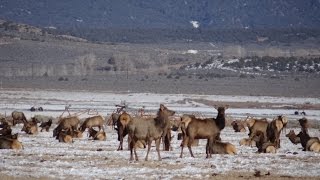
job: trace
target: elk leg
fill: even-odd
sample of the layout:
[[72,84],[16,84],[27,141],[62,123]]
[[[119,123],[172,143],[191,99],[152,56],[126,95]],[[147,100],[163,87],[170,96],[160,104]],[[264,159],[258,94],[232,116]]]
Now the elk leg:
[[145,159],[145,161],[148,161],[148,157],[151,147],[151,143],[153,142],[149,140],[147,140],[148,145],[147,152]]
[[189,137],[188,146],[187,144],[191,157],[194,157],[191,147],[191,146],[193,142],[194,138]]
[[154,142],[156,143],[156,148],[158,155],[158,160],[161,161],[162,160],[160,154],[160,139],[158,139]]
[[133,150],[134,144],[133,143],[135,142],[131,141],[129,145],[130,151],[130,161],[133,161]]

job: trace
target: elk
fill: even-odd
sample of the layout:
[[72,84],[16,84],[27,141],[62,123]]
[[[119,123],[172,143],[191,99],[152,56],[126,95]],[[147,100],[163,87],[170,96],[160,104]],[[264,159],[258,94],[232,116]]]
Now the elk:
[[7,125],[3,126],[3,127],[0,131],[0,136],[4,136],[11,135],[12,131],[11,127],[8,125]]
[[264,132],[265,138],[266,140],[267,138],[266,133],[268,125],[268,123],[267,119],[263,118],[264,119],[256,119],[248,117],[247,116],[246,123],[247,125],[249,130],[249,134],[248,134],[250,139],[252,139],[255,135],[257,131],[259,131]]
[[239,144],[242,146],[252,146],[250,147],[255,146],[256,146],[256,142],[249,138],[244,138],[240,140]]
[[265,138],[265,136],[263,132],[261,131],[257,131],[254,136],[253,139],[256,143],[256,147],[258,148],[258,152],[261,153],[276,153],[276,144],[274,143],[268,142]]
[[19,141],[18,140],[18,134],[13,134],[15,135],[7,136],[0,136],[0,149],[23,149],[23,146],[21,142]]
[[286,126],[287,122],[288,122],[286,117],[284,116],[277,116],[274,120],[269,123],[267,129],[266,134],[267,132],[267,141],[268,139],[271,143],[275,143],[276,144],[276,148],[280,148],[280,134],[282,129]]
[[22,129],[20,130],[22,131],[24,131],[28,134],[33,134],[31,135],[36,134],[38,133],[38,127],[36,122],[34,121],[28,121],[30,122],[26,121],[28,122],[24,122],[24,125]]
[[234,121],[231,123],[231,125],[233,128],[235,132],[245,132],[246,130],[244,125],[242,121],[238,120]]
[[82,138],[83,137],[83,133],[79,130],[67,130],[66,133],[67,134],[71,136],[73,137],[71,138]]
[[57,138],[59,141],[60,142],[69,143],[73,143],[73,139],[71,135],[68,134],[64,131],[61,131],[57,132],[56,140]]
[[47,130],[45,131],[49,132],[49,130],[52,124],[52,119],[50,119],[46,122],[42,122],[39,127],[41,127],[40,133],[41,132],[44,130]]
[[73,131],[77,130],[79,122],[80,122],[79,118],[76,116],[72,116],[74,117],[68,117],[60,119],[60,123],[59,124],[53,131],[53,137],[56,137],[60,131],[64,130],[68,130]]
[[214,143],[213,141],[211,148],[210,146],[210,151],[214,154],[228,154],[233,155],[237,154],[237,152],[236,148],[233,144],[226,142],[215,141]]
[[318,137],[310,137],[308,133],[306,132],[301,131],[301,132],[296,136],[300,138],[300,141],[303,148],[303,151],[311,151],[320,152],[320,141]]
[[12,115],[13,122],[13,126],[14,126],[19,123],[23,123],[27,122],[27,120],[23,112],[13,111],[11,115]]
[[117,120],[116,122],[117,126],[116,130],[117,130],[118,137],[118,141],[120,141],[119,146],[117,150],[123,150],[123,139],[128,133],[128,125],[131,120],[132,119],[130,115],[124,111],[121,115],[119,115]]
[[194,139],[207,139],[206,151],[207,157],[207,158],[211,157],[211,150],[213,142],[217,140],[220,140],[220,132],[225,126],[225,110],[229,107],[228,106],[224,107],[220,107],[216,108],[218,111],[217,118],[208,118],[204,119],[196,118],[195,116],[191,115],[184,115],[181,120],[182,120],[182,125],[181,127],[183,135],[183,138],[181,146],[181,152],[180,157],[181,159],[183,155],[183,151],[185,144],[188,147],[191,157],[194,157],[191,147],[192,143],[193,143]]
[[105,141],[106,139],[106,134],[103,130],[103,132],[94,130],[95,129],[91,128],[89,130],[89,138],[91,137],[94,139],[92,140],[96,140]]
[[299,136],[298,138],[297,136],[294,131],[295,130],[290,130],[290,131],[287,135],[286,133],[286,137],[288,137],[291,142],[296,145],[297,144],[301,143]]
[[89,129],[93,127],[99,127],[99,132],[102,129],[104,132],[104,128],[103,126],[105,122],[105,118],[103,116],[99,115],[91,117],[85,119],[85,120],[80,127],[80,129],[79,130],[83,132],[87,129],[85,128],[89,128]]
[[170,116],[174,115],[175,111],[170,110],[162,104],[160,104],[160,108],[159,109],[156,117],[154,118],[149,118],[145,119],[140,117],[136,117],[132,119],[133,120],[129,122],[128,127],[128,131],[130,139],[130,159],[132,162],[133,158],[133,151],[135,155],[135,160],[138,161],[138,158],[136,150],[136,145],[137,141],[145,142],[148,145],[147,152],[145,159],[147,162],[149,151],[150,153],[151,145],[152,141],[155,141],[156,145],[156,150],[158,154],[158,158],[160,162],[161,158],[160,153],[160,142],[161,138],[166,130],[167,126],[170,122],[168,118]]

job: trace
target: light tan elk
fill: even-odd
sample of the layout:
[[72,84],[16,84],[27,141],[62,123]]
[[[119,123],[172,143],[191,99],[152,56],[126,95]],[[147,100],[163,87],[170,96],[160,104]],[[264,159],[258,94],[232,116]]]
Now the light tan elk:
[[87,118],[85,120],[80,127],[80,131],[84,132],[86,129],[87,128],[89,129],[93,127],[99,127],[99,132],[102,129],[104,132],[104,128],[105,118],[103,116],[99,115],[97,116],[95,116]]
[[21,142],[19,141],[18,140],[18,134],[14,134],[16,135],[8,136],[0,136],[0,149],[23,149],[23,146]]
[[138,141],[146,143],[148,148],[147,149],[147,153],[145,159],[147,162],[151,146],[152,141],[155,141],[156,145],[156,150],[158,154],[158,159],[161,160],[160,151],[160,142],[161,138],[164,133],[165,129],[170,122],[168,117],[174,115],[175,113],[174,111],[170,110],[162,104],[160,104],[160,107],[157,114],[157,117],[153,118],[149,118],[145,119],[146,118],[136,117],[131,120],[128,125],[128,130],[130,138],[130,158],[131,162],[134,158],[133,157],[133,152],[135,155],[135,160],[138,161],[138,158],[136,150],[137,147],[136,144]]
[[251,147],[256,146],[256,142],[255,141],[250,139],[251,138],[244,138],[240,140],[239,144],[242,146],[250,146]]
[[267,133],[266,133],[268,126],[269,123],[268,123],[267,119],[263,118],[264,119],[256,119],[251,117],[247,117],[246,122],[249,130],[249,134],[248,134],[250,139],[252,139],[255,135],[257,131],[259,131],[263,132],[265,136],[264,138],[267,139]]
[[60,131],[64,130],[66,131],[70,130],[68,131],[75,131],[79,128],[78,127],[80,121],[78,117],[76,116],[72,116],[74,117],[69,117],[63,118],[59,120],[60,122],[57,127],[53,130],[53,137],[56,137]]
[[207,158],[211,157],[211,152],[210,147],[212,147],[212,143],[216,141],[216,140],[220,140],[220,132],[225,126],[225,110],[229,107],[228,106],[224,107],[217,107],[218,113],[216,118],[208,118],[204,119],[196,118],[195,116],[191,115],[184,115],[181,120],[182,120],[182,124],[181,127],[183,135],[183,138],[181,146],[181,152],[180,157],[181,159],[183,155],[183,151],[185,144],[188,147],[191,157],[194,157],[191,147],[193,143],[194,139],[207,139],[206,151],[207,157]]
[[237,154],[237,152],[236,148],[233,144],[226,142],[214,141],[216,142],[210,143],[212,144],[210,148],[210,151],[214,154],[228,154],[233,155]]

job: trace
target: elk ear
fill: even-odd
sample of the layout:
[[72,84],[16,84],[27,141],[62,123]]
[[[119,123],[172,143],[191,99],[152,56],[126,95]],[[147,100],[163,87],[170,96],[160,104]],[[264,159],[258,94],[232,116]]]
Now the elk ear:
[[160,104],[160,109],[162,112],[165,108],[166,107],[162,104]]

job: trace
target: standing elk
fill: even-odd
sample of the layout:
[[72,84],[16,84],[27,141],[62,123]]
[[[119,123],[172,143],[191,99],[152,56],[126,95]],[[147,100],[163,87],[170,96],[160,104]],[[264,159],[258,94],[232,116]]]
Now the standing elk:
[[105,118],[101,115],[97,115],[97,116],[90,117],[85,119],[85,120],[80,127],[80,129],[79,130],[83,132],[87,129],[85,128],[91,129],[89,128],[95,127],[99,127],[99,132],[102,129],[104,132],[104,127],[103,127],[105,122]]
[[276,148],[280,148],[280,134],[282,130],[286,125],[288,121],[286,117],[284,116],[277,116],[274,120],[269,123],[267,129],[267,141],[268,139],[271,143],[275,143],[276,144]]
[[138,161],[138,158],[136,150],[136,145],[137,141],[144,142],[148,145],[147,152],[145,159],[147,162],[149,151],[150,153],[151,145],[152,141],[155,141],[156,145],[156,148],[158,155],[159,162],[161,160],[160,151],[160,141],[167,127],[167,126],[170,122],[168,117],[174,115],[175,111],[170,110],[162,104],[160,104],[160,107],[157,114],[157,117],[153,118],[149,118],[145,119],[146,118],[136,117],[131,120],[128,125],[128,130],[130,138],[130,159],[132,162],[133,158],[133,151],[135,155],[135,160]]
[[59,136],[58,135],[58,133],[63,130],[70,131],[75,131],[79,128],[78,127],[80,121],[78,117],[76,116],[71,116],[73,117],[69,117],[63,118],[59,120],[60,122],[57,127],[53,130],[53,137]]
[[181,146],[181,152],[180,157],[181,159],[183,155],[183,151],[185,144],[188,147],[191,157],[194,157],[191,147],[192,143],[193,143],[194,139],[207,139],[206,151],[207,157],[207,158],[211,157],[212,151],[211,151],[213,144],[216,140],[220,140],[220,132],[225,126],[225,110],[229,107],[228,106],[224,107],[217,107],[218,113],[216,118],[209,118],[203,119],[197,118],[193,115],[184,115],[181,120],[182,122],[181,127],[183,135],[183,138]]
[[268,123],[267,119],[263,118],[264,119],[258,119],[247,117],[246,122],[249,130],[249,134],[248,134],[250,139],[252,139],[255,135],[257,131],[265,132],[264,133],[265,137],[263,138],[267,139],[267,134],[266,132],[268,127]]
[[119,146],[117,150],[123,150],[123,141],[124,137],[128,134],[128,125],[131,120],[132,119],[130,115],[124,111],[123,113],[119,115],[117,120],[116,122],[117,126],[116,130],[117,130],[118,137],[118,141],[120,141]]

